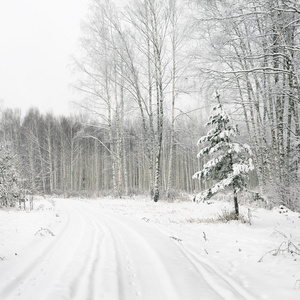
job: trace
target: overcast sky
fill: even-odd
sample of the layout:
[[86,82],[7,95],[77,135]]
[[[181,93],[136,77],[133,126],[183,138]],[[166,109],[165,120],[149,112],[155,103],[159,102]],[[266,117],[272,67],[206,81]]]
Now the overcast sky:
[[89,0],[0,0],[0,100],[4,103],[4,107],[20,107],[24,113],[30,106],[36,106],[43,112],[51,111],[57,114],[68,114],[69,110],[68,102],[76,96],[70,86],[72,78],[69,66],[71,62],[70,56],[76,53],[76,46],[78,49],[78,40],[80,33],[80,23],[86,15]]

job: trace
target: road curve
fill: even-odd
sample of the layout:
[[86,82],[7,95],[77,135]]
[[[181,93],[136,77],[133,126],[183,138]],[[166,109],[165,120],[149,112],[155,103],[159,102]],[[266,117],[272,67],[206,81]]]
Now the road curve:
[[109,300],[177,300],[181,299],[230,300],[256,300],[250,293],[203,258],[190,250],[184,243],[170,237],[169,233],[159,230],[146,222],[124,216],[108,214],[102,211],[100,207],[79,201],[65,200],[59,200],[62,224],[56,236],[48,240],[41,245],[37,244],[35,249],[29,249],[24,260],[18,262],[18,266],[4,266],[5,280],[0,282],[0,300],[57,300],[61,299],[88,300],[104,299]]

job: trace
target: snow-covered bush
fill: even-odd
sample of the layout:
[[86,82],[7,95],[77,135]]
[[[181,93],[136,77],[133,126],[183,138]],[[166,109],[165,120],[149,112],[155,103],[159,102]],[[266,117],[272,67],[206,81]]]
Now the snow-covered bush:
[[246,186],[249,171],[254,169],[251,157],[251,148],[246,144],[242,144],[234,140],[238,133],[237,126],[229,125],[230,119],[228,114],[223,108],[223,107],[219,101],[218,105],[214,106],[208,122],[204,126],[212,126],[212,127],[205,136],[201,137],[198,142],[198,146],[203,146],[198,154],[198,158],[208,157],[208,161],[203,166],[203,170],[196,172],[193,176],[193,178],[207,181],[212,181],[215,183],[208,189],[203,191],[196,196],[196,201],[202,201],[208,199],[221,190],[226,190],[229,188],[233,190],[234,196],[235,213],[238,217],[239,211],[237,197],[237,193],[243,190]]

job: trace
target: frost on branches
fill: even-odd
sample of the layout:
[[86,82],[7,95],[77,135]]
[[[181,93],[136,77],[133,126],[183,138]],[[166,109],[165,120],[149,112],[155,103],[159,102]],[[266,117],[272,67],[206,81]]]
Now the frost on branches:
[[236,137],[238,133],[237,126],[229,125],[230,119],[227,113],[219,102],[219,104],[213,107],[209,120],[205,125],[212,127],[205,136],[201,137],[198,142],[198,145],[203,146],[197,157],[201,159],[202,157],[207,156],[209,161],[205,163],[202,170],[194,174],[192,178],[208,181],[210,180],[214,183],[212,187],[200,193],[196,197],[196,201],[202,201],[208,199],[220,191],[229,188],[233,190],[234,194],[235,213],[238,217],[239,212],[238,210],[237,193],[246,187],[246,182],[248,177],[249,171],[254,169],[251,157],[251,148],[246,144],[241,144],[232,140]]

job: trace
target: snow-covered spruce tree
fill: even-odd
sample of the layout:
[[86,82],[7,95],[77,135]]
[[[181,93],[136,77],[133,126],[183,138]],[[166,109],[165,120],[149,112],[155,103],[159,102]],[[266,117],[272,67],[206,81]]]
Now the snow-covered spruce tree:
[[15,158],[13,154],[12,150],[8,143],[1,143],[0,146],[0,207],[14,206],[19,198],[19,195],[21,191],[19,179],[19,175],[16,168],[15,162]]
[[249,171],[255,169],[252,163],[250,147],[246,144],[241,144],[233,140],[235,139],[238,133],[237,126],[229,125],[230,119],[228,114],[223,108],[220,102],[219,95],[217,95],[218,104],[213,107],[209,120],[204,126],[212,126],[212,129],[204,136],[199,139],[198,144],[199,145],[205,144],[198,154],[198,158],[208,156],[209,161],[203,165],[203,169],[193,175],[193,179],[212,180],[213,182],[213,186],[207,190],[203,191],[196,196],[196,200],[200,201],[208,199],[220,191],[228,188],[233,190],[234,199],[235,217],[238,218],[239,214],[239,210],[237,194],[246,187],[246,182],[248,177]]

